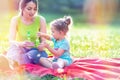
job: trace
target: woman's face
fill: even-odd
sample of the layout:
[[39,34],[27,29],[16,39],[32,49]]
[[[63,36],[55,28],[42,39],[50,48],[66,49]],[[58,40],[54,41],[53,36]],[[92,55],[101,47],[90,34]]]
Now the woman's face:
[[25,8],[23,10],[23,16],[29,18],[34,18],[32,17],[36,14],[37,10],[37,5],[33,2],[31,1],[27,3]]

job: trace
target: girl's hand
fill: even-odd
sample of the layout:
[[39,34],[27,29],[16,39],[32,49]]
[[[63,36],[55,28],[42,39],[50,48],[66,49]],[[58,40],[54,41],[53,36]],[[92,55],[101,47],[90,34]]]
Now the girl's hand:
[[44,47],[44,43],[43,45],[44,41],[43,43],[42,41],[38,47],[38,50],[41,51],[43,51]]
[[45,48],[48,48],[49,46],[49,44],[45,42],[43,44]]
[[37,34],[38,37],[42,37],[44,34],[45,33],[39,32]]
[[37,35],[39,37],[46,38],[44,39],[50,40],[51,38],[51,36],[47,34],[42,32],[38,32]]
[[39,51],[41,51],[45,48],[48,48],[46,47],[50,45],[45,42],[42,42],[38,47]]

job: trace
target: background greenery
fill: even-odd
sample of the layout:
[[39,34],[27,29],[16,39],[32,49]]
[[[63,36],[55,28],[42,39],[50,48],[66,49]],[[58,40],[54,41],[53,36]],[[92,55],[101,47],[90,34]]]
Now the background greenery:
[[[89,57],[100,58],[98,57],[105,58],[115,58],[120,57],[120,41],[119,43],[120,37],[120,30],[118,26],[112,25],[91,25],[83,23],[81,23],[77,22],[79,23],[74,23],[70,30],[68,38],[70,42],[71,50],[71,55],[75,57]],[[9,23],[9,19],[7,22],[6,20],[3,24],[4,27],[0,27],[2,28],[0,29],[2,34],[0,34],[0,53],[4,53],[2,52],[7,51],[9,45],[8,45]],[[48,24],[47,25],[48,33],[50,33],[50,31],[49,22],[57,18],[63,17],[65,15],[63,14],[46,13],[48,14],[44,13],[40,14],[43,15],[46,19]],[[69,15],[73,17],[73,22],[77,21],[76,19],[76,15]],[[80,15],[79,17],[81,17]],[[52,46],[52,43],[51,44]]]

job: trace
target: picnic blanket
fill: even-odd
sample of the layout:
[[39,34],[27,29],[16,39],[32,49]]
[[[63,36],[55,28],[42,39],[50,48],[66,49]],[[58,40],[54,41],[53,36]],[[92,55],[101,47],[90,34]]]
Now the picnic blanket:
[[78,58],[80,59],[76,59],[70,66],[64,67],[66,68],[59,70],[61,71],[57,70],[51,69],[43,67],[39,65],[30,64],[26,64],[22,66],[25,70],[26,71],[32,74],[37,75],[41,77],[47,74],[49,74],[54,75],[59,77],[63,77],[63,75],[67,77],[75,77],[84,78],[86,80],[120,80],[120,58],[105,59],[91,58]]

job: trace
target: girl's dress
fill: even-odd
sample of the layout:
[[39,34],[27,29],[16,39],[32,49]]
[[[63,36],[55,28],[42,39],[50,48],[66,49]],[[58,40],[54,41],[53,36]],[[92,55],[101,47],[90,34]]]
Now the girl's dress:
[[59,57],[55,56],[54,60],[52,61],[55,62],[60,58],[67,61],[67,66],[71,64],[72,63],[72,59],[70,55],[70,46],[68,40],[67,42],[67,38],[66,40],[65,38],[59,41],[58,41],[54,38],[52,36],[51,40],[53,41],[54,45],[54,49],[56,49],[60,48],[64,50],[64,53],[60,56]]

